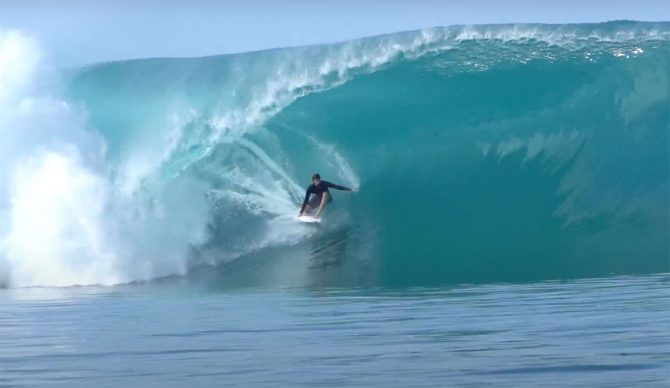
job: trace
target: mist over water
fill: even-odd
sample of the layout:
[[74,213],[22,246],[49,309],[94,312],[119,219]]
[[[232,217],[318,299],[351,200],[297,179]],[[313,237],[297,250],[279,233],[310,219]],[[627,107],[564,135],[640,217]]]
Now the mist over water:
[[[0,265],[1,282],[9,287],[120,283],[205,271],[222,265],[244,282],[286,281],[294,285],[315,282],[327,285],[420,286],[450,283],[520,281],[669,271],[669,113],[670,23],[617,22],[583,25],[511,25],[439,28],[386,35],[342,43],[192,59],[151,59],[100,64],[62,73],[49,68],[37,43],[19,32],[0,32],[0,218]],[[336,193],[321,229],[294,221],[309,175],[316,171],[329,181],[362,188],[360,194]]]

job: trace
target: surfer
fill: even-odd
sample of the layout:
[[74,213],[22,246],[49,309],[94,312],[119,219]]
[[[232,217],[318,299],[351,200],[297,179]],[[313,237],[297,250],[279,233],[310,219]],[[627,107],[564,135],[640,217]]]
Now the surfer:
[[349,188],[331,183],[326,181],[321,181],[319,173],[312,174],[312,183],[307,187],[306,194],[299,214],[299,218],[304,212],[308,213],[313,209],[318,207],[318,210],[314,218],[318,219],[325,208],[332,200],[332,197],[328,189],[331,188],[346,191],[357,192],[359,188]]

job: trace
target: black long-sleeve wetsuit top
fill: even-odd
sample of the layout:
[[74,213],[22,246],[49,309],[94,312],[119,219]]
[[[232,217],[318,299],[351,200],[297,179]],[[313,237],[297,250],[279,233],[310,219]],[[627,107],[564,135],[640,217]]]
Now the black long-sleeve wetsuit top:
[[301,212],[303,212],[309,200],[310,194],[314,194],[320,197],[326,192],[329,192],[328,188],[338,189],[336,190],[352,191],[351,189],[343,186],[338,185],[322,180],[321,180],[318,185],[310,184],[307,189],[305,197],[301,208]]

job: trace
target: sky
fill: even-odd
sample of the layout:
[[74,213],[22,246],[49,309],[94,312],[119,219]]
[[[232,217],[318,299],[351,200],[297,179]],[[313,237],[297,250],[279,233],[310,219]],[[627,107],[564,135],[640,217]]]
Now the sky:
[[653,21],[670,20],[670,0],[404,0],[340,0],[336,1],[298,0],[287,1],[277,0],[219,0],[0,0],[0,31],[18,29],[37,39],[57,66],[68,67],[113,60],[152,57],[190,57],[249,51],[271,48],[334,42],[391,32],[457,24],[520,23],[532,22],[551,23],[595,22],[624,19]]

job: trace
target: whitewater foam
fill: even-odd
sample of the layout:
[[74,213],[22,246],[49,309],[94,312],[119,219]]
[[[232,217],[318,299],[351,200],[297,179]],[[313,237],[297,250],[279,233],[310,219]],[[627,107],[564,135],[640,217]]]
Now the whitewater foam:
[[[160,185],[171,187],[172,193],[159,194],[117,190],[125,185],[113,179],[107,156],[107,142],[87,121],[86,113],[76,109],[62,97],[55,74],[44,61],[38,43],[18,31],[0,32],[0,83],[3,87],[0,102],[0,163],[0,214],[5,221],[0,232],[0,275],[3,285],[18,286],[62,286],[78,284],[112,284],[176,273],[186,273],[189,244],[203,236],[209,213],[196,198],[185,212],[168,203],[179,192],[177,183]],[[190,188],[186,195],[194,195]]]

